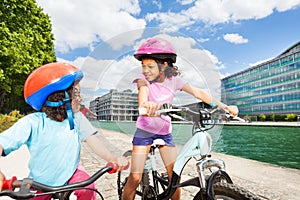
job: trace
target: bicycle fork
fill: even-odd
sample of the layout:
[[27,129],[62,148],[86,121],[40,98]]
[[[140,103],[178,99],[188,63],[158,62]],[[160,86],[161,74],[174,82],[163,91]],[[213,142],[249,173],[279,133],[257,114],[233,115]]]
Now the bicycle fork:
[[[209,200],[210,199],[214,199],[213,194],[213,185],[216,179],[219,178],[223,179],[224,180],[229,183],[233,183],[231,179],[225,170],[225,164],[223,160],[215,159],[213,159],[206,157],[202,159],[196,164],[199,177],[200,188],[206,189],[205,190],[205,192]],[[211,168],[217,168],[219,169],[215,171],[210,174],[208,178],[206,178],[205,173],[205,169],[209,169]]]

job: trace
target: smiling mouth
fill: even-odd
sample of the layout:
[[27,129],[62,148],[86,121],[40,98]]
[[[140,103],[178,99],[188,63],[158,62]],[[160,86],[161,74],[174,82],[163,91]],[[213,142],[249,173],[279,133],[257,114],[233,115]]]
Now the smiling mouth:
[[147,80],[152,77],[149,75],[145,75],[145,77]]

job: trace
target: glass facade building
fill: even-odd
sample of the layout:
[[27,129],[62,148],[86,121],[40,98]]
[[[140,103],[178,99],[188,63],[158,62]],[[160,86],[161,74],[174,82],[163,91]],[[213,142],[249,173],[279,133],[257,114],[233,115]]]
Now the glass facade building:
[[227,77],[221,80],[222,84],[222,101],[230,105],[237,105],[240,111],[240,115],[281,114],[287,114],[291,113],[300,115],[300,42],[297,43],[275,58],[268,61],[252,67],[240,72]]
[[136,120],[138,116],[138,94],[134,93],[130,90],[125,90],[121,92],[120,92],[116,90],[110,90],[110,92],[100,97],[98,97],[94,100],[90,102],[90,110],[95,113],[96,113],[98,117],[96,118],[99,120],[114,121],[136,121]]

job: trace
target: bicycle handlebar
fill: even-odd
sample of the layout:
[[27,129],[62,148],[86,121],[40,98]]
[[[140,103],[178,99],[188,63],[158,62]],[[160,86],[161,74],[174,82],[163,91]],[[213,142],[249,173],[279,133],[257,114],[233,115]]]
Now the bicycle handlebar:
[[[2,191],[0,192],[0,196],[8,196],[15,199],[25,199],[32,198],[36,196],[36,194],[34,191],[30,191],[30,189],[32,189],[43,192],[43,193],[52,194],[56,193],[69,191],[73,191],[77,189],[83,188],[93,183],[94,182],[104,174],[107,173],[111,174],[117,172],[118,168],[119,168],[118,164],[110,162],[105,165],[107,166],[102,168],[94,174],[88,179],[84,181],[71,184],[62,186],[50,186],[42,184],[33,180],[29,178],[25,178],[22,180],[18,180],[15,176],[8,180],[4,180],[3,183]],[[20,188],[20,190],[18,191],[14,191],[15,188]],[[129,162],[128,164],[125,168],[125,169],[129,167]],[[42,195],[44,194],[40,194],[38,195]]]
[[232,114],[228,113],[228,111],[222,108],[219,108],[216,106],[209,109],[205,108],[199,108],[201,109],[197,112],[192,110],[187,107],[176,106],[171,104],[163,104],[162,109],[158,110],[157,113],[158,114],[172,114],[182,112],[184,112],[188,114],[193,116],[198,117],[201,115],[206,115],[210,116],[220,111],[222,116],[223,114],[226,118],[230,118],[235,119],[242,122],[245,122],[245,120],[237,116],[233,116]]

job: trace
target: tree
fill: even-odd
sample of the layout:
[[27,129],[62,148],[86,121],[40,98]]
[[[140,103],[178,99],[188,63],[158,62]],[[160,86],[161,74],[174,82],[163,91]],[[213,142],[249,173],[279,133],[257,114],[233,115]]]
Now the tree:
[[51,23],[48,15],[43,13],[41,8],[37,6],[36,2],[33,0],[0,0],[0,27],[0,90],[0,112],[8,112],[15,109],[22,110],[22,106],[26,105],[23,98],[23,85],[28,75],[36,68],[46,63],[52,62],[56,60],[53,43],[54,39]]

